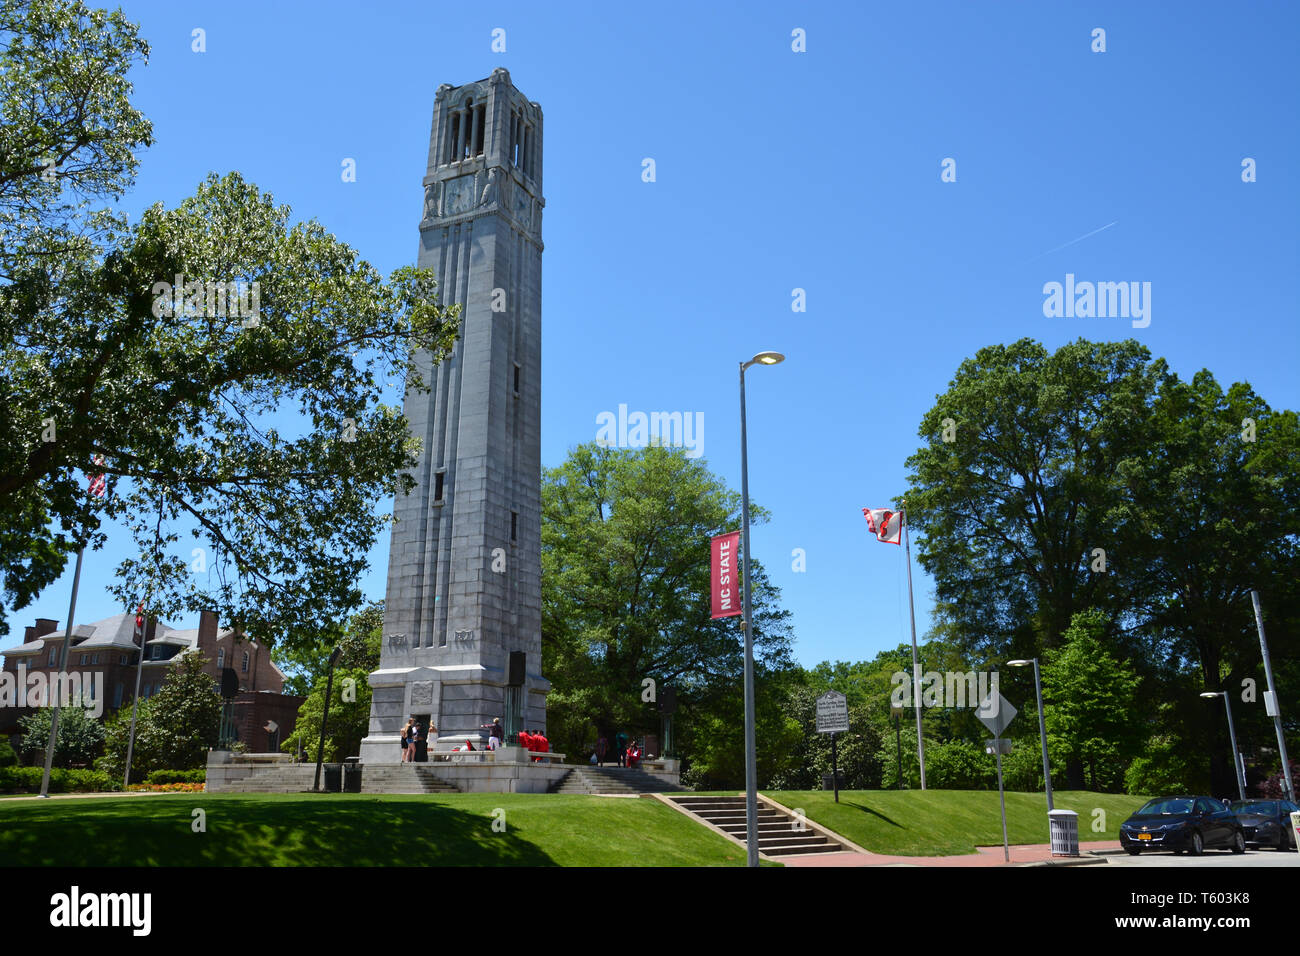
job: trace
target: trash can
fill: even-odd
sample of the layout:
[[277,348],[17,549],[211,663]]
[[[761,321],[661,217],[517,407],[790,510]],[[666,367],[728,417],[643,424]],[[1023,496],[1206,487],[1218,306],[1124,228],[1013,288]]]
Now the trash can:
[[824,791],[831,791],[835,789],[838,782],[838,789],[843,790],[845,786],[843,771],[834,775],[827,773],[822,773],[822,787]]
[[340,764],[323,764],[323,771],[322,790],[325,792],[342,792],[342,768]]
[[1292,812],[1290,816],[1293,832],[1293,845],[1300,850],[1300,812]]
[[1051,810],[1049,814],[1050,841],[1052,856],[1079,857],[1078,824],[1077,814],[1073,811],[1065,810]]

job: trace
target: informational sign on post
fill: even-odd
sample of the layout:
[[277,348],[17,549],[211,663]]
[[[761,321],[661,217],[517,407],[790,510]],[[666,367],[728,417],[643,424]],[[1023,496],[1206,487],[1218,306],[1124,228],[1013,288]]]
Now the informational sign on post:
[[847,700],[844,694],[836,691],[829,691],[816,698],[816,728],[818,733],[829,733],[848,732],[849,726]]
[[836,802],[838,802],[838,776],[836,734],[849,731],[847,700],[844,694],[836,691],[828,691],[816,699],[816,728],[819,733],[830,733],[832,750],[832,786]]

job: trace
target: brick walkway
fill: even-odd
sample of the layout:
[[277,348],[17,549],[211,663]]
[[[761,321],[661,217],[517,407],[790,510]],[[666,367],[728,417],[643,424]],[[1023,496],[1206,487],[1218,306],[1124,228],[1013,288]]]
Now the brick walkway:
[[[781,857],[779,861],[790,867],[856,867],[889,866],[990,867],[1005,866],[1003,846],[990,847],[978,847],[975,854],[951,856],[895,856],[871,853],[865,854],[847,852],[818,854],[795,857]],[[1014,845],[1010,847],[1011,866],[1052,861],[1050,844]],[[1081,844],[1081,854],[1085,859],[1090,851],[1120,850],[1118,841],[1088,842]]]

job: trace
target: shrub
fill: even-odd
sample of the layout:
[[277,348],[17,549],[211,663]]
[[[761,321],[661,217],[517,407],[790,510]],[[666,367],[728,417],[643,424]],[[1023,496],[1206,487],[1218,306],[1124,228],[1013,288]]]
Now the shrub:
[[206,783],[206,769],[198,769],[194,770],[156,770],[149,773],[144,781],[148,784],[153,785],[173,784],[175,783],[196,784]]
[[7,740],[0,738],[0,768],[16,766],[18,762],[17,754]]

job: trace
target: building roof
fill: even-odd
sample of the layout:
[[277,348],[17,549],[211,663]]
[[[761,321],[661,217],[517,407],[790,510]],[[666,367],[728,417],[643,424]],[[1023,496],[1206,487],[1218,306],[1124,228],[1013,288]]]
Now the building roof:
[[[70,650],[74,652],[105,649],[135,650],[134,636],[135,612],[124,612],[90,624],[77,625],[73,630],[73,642]],[[149,645],[168,644],[193,649],[198,645],[198,629],[174,629],[159,621],[155,629],[155,636],[145,643]],[[28,642],[0,650],[0,655],[7,657],[29,657],[39,655],[53,646],[59,647],[65,636],[65,631],[56,631]],[[234,634],[231,629],[221,630],[215,635],[218,640]],[[244,641],[256,647],[258,643],[244,636]]]

